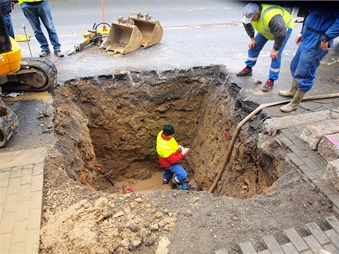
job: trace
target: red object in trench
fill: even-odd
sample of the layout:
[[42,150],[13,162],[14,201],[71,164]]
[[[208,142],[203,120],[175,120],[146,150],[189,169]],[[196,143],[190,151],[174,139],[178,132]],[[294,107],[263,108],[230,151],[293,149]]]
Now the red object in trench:
[[126,188],[125,189],[123,193],[124,194],[130,193],[135,191],[134,190],[131,186]]
[[226,132],[225,130],[223,134],[226,139],[229,139],[229,137],[227,133]]

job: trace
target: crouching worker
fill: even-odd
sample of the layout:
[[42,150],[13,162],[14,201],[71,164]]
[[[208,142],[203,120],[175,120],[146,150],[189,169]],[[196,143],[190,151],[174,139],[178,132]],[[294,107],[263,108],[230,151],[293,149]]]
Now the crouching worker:
[[177,143],[174,137],[175,133],[173,126],[171,124],[167,124],[163,126],[163,130],[159,132],[157,136],[156,149],[158,156],[160,164],[165,170],[163,177],[163,183],[166,184],[170,182],[172,178],[178,186],[179,184],[182,190],[187,190],[187,186],[185,182],[188,176],[188,175],[184,168],[177,163],[184,158],[184,157],[190,150],[189,148],[185,148]]

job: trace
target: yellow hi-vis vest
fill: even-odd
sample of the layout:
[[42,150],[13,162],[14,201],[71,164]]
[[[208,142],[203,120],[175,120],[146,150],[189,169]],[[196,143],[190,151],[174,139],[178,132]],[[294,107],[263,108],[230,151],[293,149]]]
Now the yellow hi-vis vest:
[[172,154],[176,152],[179,148],[178,144],[174,138],[173,137],[169,140],[165,140],[161,137],[162,131],[158,133],[157,138],[156,150],[159,156],[163,158],[167,158]]
[[255,29],[267,39],[270,40],[274,40],[274,36],[271,32],[269,28],[269,23],[274,16],[278,14],[282,15],[283,18],[287,27],[293,29],[294,27],[294,21],[292,17],[288,11],[283,8],[279,6],[274,5],[262,4],[262,11],[261,11],[259,19],[256,21],[252,21],[252,24]]
[[24,2],[30,2],[28,3],[33,2],[41,2],[44,0],[19,0],[18,3],[21,4]]

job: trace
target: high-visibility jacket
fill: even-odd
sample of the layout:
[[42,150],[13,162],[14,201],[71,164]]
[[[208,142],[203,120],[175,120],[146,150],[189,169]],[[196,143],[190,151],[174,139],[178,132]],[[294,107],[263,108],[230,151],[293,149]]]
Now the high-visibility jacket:
[[44,0],[19,0],[18,3],[21,4],[24,2],[27,3],[25,2],[30,3],[37,2],[41,2]]
[[267,39],[270,40],[274,40],[274,36],[271,32],[269,27],[269,23],[274,16],[280,14],[283,18],[285,22],[286,26],[286,30],[288,28],[293,29],[294,27],[294,22],[293,18],[288,11],[281,7],[276,5],[262,4],[262,8],[259,19],[256,21],[252,21],[252,24],[255,29]]
[[168,137],[162,134],[162,131],[160,131],[157,136],[156,149],[158,155],[159,161],[161,166],[165,168],[169,167],[172,164],[174,164],[180,161],[184,156],[179,150],[179,146],[177,142],[174,138],[175,137]]

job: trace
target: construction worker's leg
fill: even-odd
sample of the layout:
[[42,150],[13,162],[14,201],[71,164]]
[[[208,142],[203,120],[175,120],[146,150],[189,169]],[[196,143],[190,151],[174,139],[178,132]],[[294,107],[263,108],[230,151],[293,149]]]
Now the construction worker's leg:
[[184,168],[183,168],[178,164],[173,164],[168,168],[170,168],[172,172],[176,175],[175,178],[175,180],[176,182],[181,184],[182,190],[186,190],[187,188],[185,182],[186,178],[187,180],[188,175]]
[[263,36],[259,33],[257,33],[257,35],[255,37],[256,44],[254,48],[248,50],[248,57],[246,61],[245,62],[246,66],[250,67],[251,68],[256,64],[258,57],[262,49],[267,42],[268,40]]
[[299,62],[295,71],[294,76],[294,77],[297,82],[298,87],[301,91],[306,92],[310,91],[312,89],[318,66],[319,67],[320,63],[323,58],[328,52],[329,51],[325,51],[320,48],[317,49],[313,47],[311,48],[304,48],[302,51]]
[[56,51],[60,50],[61,47],[56,30],[54,26],[53,20],[52,17],[51,12],[48,1],[44,1],[39,4],[39,8],[38,9],[39,15],[48,33],[50,41],[53,46],[54,51]]
[[22,9],[25,16],[29,22],[34,32],[34,34],[40,45],[40,48],[43,50],[49,50],[49,47],[48,42],[41,28],[41,26],[39,18],[38,13],[36,10],[35,5],[29,4],[24,2],[20,5]]
[[3,14],[3,17],[8,31],[8,35],[12,37],[14,40],[15,36],[14,34],[13,25],[11,19],[11,15],[9,14]]
[[294,78],[296,70],[299,64],[299,60],[300,61],[303,49],[303,47],[298,47],[298,48],[294,56],[291,61],[290,66],[290,71],[293,78]]
[[173,177],[173,173],[170,168],[166,168],[163,175],[163,183],[165,184],[169,183],[169,182],[172,178]]
[[304,48],[301,52],[300,60],[294,73],[294,77],[297,83],[298,89],[291,102],[279,109],[284,112],[288,113],[296,110],[301,102],[306,92],[310,91],[313,86],[313,82],[316,75],[316,71],[322,59],[328,52],[321,49],[317,49],[313,47],[308,49]]
[[279,50],[277,57],[277,59],[273,60],[271,60],[271,63],[269,71],[269,76],[268,78],[274,81],[277,80],[278,80],[280,71],[281,64],[282,58],[282,54],[287,42],[291,35],[292,31],[292,29],[288,29],[287,32],[286,37],[280,49]]

